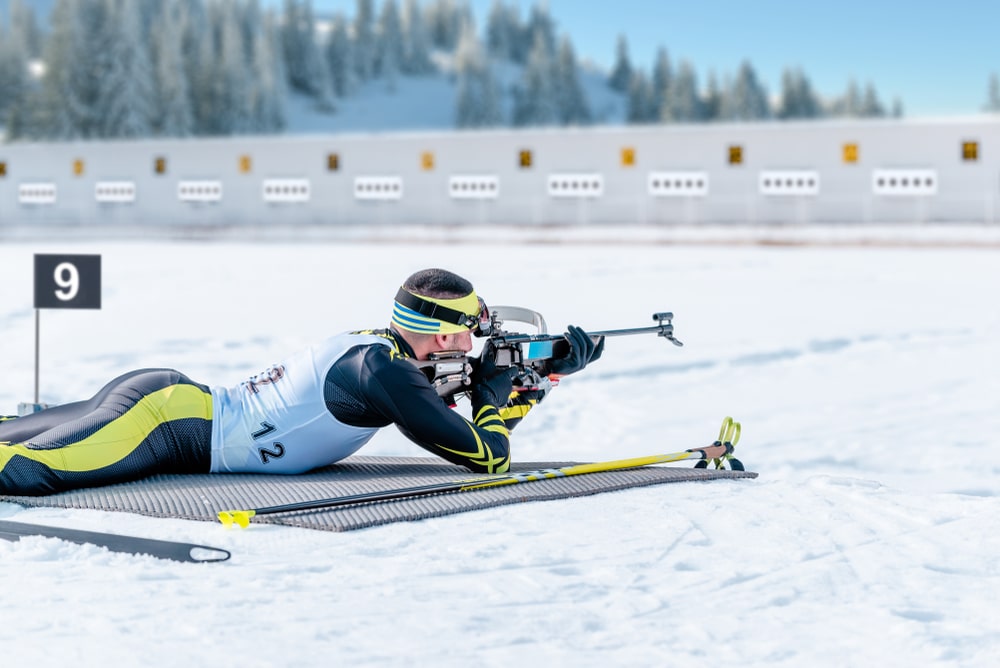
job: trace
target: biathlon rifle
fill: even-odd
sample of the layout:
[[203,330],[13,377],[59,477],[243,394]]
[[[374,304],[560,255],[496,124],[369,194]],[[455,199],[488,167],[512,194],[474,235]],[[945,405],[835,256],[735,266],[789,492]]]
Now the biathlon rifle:
[[[494,363],[499,368],[518,367],[518,372],[514,384],[519,389],[549,388],[552,361],[567,356],[571,345],[564,334],[549,334],[544,317],[538,312],[526,308],[509,306],[496,306],[489,309],[489,317],[481,322],[475,335],[488,337],[494,352]],[[456,396],[470,392],[475,359],[460,351],[443,351],[430,354],[429,360],[414,360],[440,396],[450,403],[455,403]],[[587,332],[596,343],[602,337],[610,337],[654,333],[678,346],[684,346],[673,334],[672,312],[658,312],[651,317],[657,323],[651,326]],[[532,334],[508,331],[503,327],[508,320],[533,325],[538,332]]]

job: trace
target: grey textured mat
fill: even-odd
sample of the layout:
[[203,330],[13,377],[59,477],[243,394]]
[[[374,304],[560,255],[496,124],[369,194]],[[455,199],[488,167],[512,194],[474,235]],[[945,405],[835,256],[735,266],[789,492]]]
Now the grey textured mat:
[[[43,497],[0,496],[0,500],[24,505],[128,512],[151,516],[216,521],[217,511],[254,508],[473,478],[477,475],[434,458],[356,457],[311,473],[291,476],[229,474],[225,475],[159,475],[137,482],[75,491]],[[527,501],[557,499],[670,482],[758,477],[753,472],[657,466],[572,476],[484,489],[332,508],[254,517],[253,523],[267,523],[334,531],[344,531],[394,522],[414,520]],[[511,471],[527,471],[565,466],[572,462],[528,462],[514,465]]]

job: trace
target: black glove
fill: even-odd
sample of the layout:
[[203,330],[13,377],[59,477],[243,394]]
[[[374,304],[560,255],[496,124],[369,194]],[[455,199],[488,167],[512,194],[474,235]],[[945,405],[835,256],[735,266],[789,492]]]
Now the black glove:
[[590,363],[599,359],[603,351],[605,339],[602,335],[597,343],[581,328],[570,325],[565,336],[570,345],[570,350],[565,357],[553,360],[551,367],[552,373],[560,375],[568,375],[580,371]]
[[518,367],[498,368],[495,363],[495,347],[492,341],[487,341],[473,372],[474,382],[471,389],[471,397],[473,405],[478,408],[486,404],[492,405],[498,408],[507,405],[512,389],[512,376],[518,373]]

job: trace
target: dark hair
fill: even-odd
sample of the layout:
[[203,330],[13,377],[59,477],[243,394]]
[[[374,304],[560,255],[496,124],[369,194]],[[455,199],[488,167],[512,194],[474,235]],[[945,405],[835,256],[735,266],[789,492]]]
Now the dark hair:
[[471,282],[452,272],[437,268],[430,268],[416,272],[406,279],[403,286],[407,291],[419,295],[438,298],[457,298],[466,296],[473,292],[474,288]]

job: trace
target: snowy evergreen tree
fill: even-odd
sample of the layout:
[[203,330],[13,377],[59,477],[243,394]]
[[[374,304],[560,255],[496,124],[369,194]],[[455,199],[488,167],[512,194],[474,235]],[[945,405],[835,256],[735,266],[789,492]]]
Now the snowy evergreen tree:
[[464,28],[455,52],[455,64],[458,81],[458,90],[456,100],[456,127],[463,128],[493,127],[502,124],[499,89],[492,74],[489,61],[477,36],[474,26],[470,23]]
[[302,91],[305,84],[305,59],[302,36],[302,18],[303,8],[300,0],[285,0],[283,5],[282,38],[283,54],[286,65],[289,84],[293,90]]
[[246,58],[248,63],[252,62],[257,40],[262,36],[263,28],[263,16],[259,0],[237,0],[236,9]]
[[204,5],[205,13],[205,31],[199,46],[200,52],[198,58],[202,68],[197,81],[197,90],[194,94],[196,117],[199,121],[199,131],[203,134],[210,136],[222,135],[231,132],[228,110],[225,109],[226,101],[226,87],[220,79],[224,24],[223,3],[209,3]]
[[377,75],[385,80],[389,90],[395,90],[395,84],[403,65],[403,39],[401,22],[395,0],[383,0],[382,9],[379,17],[376,44],[375,70]]
[[514,97],[513,125],[518,126],[537,126],[552,125],[558,122],[558,113],[554,92],[554,70],[552,57],[547,48],[544,36],[539,33],[523,70],[520,84],[515,88]]
[[215,92],[213,96],[217,106],[214,127],[215,133],[223,135],[242,134],[249,133],[254,127],[253,108],[254,96],[244,43],[244,36],[237,13],[238,9],[236,3],[221,3],[212,5],[218,18],[214,21],[218,33],[217,56],[215,67],[214,84]]
[[187,82],[192,118],[192,130],[195,135],[204,133],[204,126],[201,94],[202,96],[210,75],[207,71],[212,61],[202,62],[204,55],[204,42],[208,32],[207,17],[202,0],[177,0],[176,15],[180,25],[181,47],[184,75]]
[[304,43],[304,55],[305,75],[308,82],[307,91],[314,98],[317,109],[324,112],[332,112],[334,108],[332,83],[325,59],[318,43],[315,22],[311,7],[311,2],[307,2],[304,17],[304,24],[302,28],[302,35]]
[[50,34],[43,51],[45,71],[37,97],[33,102],[32,119],[22,119],[22,123],[30,124],[32,137],[62,140],[99,136],[101,86],[104,73],[108,69],[107,32],[109,27],[103,0],[58,0],[50,19]]
[[495,0],[490,9],[485,30],[486,34],[487,50],[491,58],[500,61],[508,61],[524,65],[533,46],[535,27],[549,33],[546,39],[551,43],[554,39],[554,25],[551,19],[545,19],[541,16],[535,16],[535,23],[522,23],[517,5],[507,6],[503,0]]
[[471,11],[466,4],[459,5],[453,0],[436,0],[426,5],[424,12],[425,16],[425,21],[429,31],[431,42],[434,47],[450,52],[456,50],[465,22],[472,20]]
[[590,123],[592,118],[589,103],[581,85],[577,60],[571,41],[565,35],[560,41],[556,58],[554,76],[555,101],[559,122],[563,125],[582,125]]
[[777,112],[778,119],[807,119],[820,117],[822,109],[821,104],[814,92],[808,79],[801,69],[786,69],[782,76],[782,90]]
[[422,75],[432,73],[436,69],[431,58],[431,47],[430,36],[418,4],[416,0],[405,0],[402,16],[403,35],[402,66],[403,72],[410,75]]
[[141,138],[151,135],[154,97],[153,76],[147,40],[144,34],[138,5],[128,0],[105,0],[105,15],[107,19],[104,46],[107,66],[102,73],[96,107],[96,136],[108,138]]
[[325,50],[327,65],[331,78],[334,94],[338,97],[344,97],[354,91],[356,83],[353,55],[353,46],[350,38],[347,20],[343,15],[338,13],[333,18]]
[[842,116],[858,118],[862,116],[863,104],[863,96],[860,87],[856,81],[852,79],[849,83],[847,89],[842,97],[834,101],[833,105],[832,114],[836,116]]
[[5,124],[4,133],[8,141],[39,139],[48,138],[38,133],[36,125],[37,117],[34,111],[41,100],[40,92],[36,89],[31,89],[16,103],[10,107],[3,120]]
[[704,113],[699,95],[696,73],[692,65],[686,61],[682,61],[672,79],[661,112],[661,120],[665,122],[679,122],[688,123],[704,120]]
[[626,93],[632,78],[633,69],[629,57],[627,40],[624,35],[619,35],[616,48],[616,60],[609,78],[608,83],[611,88],[620,92]]
[[861,103],[861,108],[860,112],[862,117],[873,118],[884,117],[886,113],[873,84],[868,83],[865,88]]
[[[45,74],[31,97],[30,108],[19,110],[14,124],[19,136],[55,139],[167,136],[271,131],[286,126],[284,48],[271,15],[268,29],[263,24],[259,0],[231,0],[223,3],[200,0],[58,0],[51,19],[51,35],[44,46]],[[323,60],[315,72],[307,50],[302,51],[304,71],[330,88]],[[312,25],[312,15],[305,6],[298,25]],[[302,4],[288,0],[293,11]],[[322,86],[312,93],[322,99]]]
[[736,77],[726,97],[723,113],[723,117],[728,120],[736,120],[751,121],[769,118],[771,114],[766,92],[759,80],[754,69],[748,61],[744,61],[739,69]]
[[513,55],[519,40],[518,32],[519,28],[516,23],[512,25],[510,12],[503,0],[493,0],[487,19],[485,30],[486,38],[486,48],[489,56],[499,61],[513,60]]
[[62,98],[73,129],[73,137],[93,138],[102,137],[101,99],[106,86],[105,78],[112,65],[112,53],[110,49],[112,19],[109,15],[109,3],[104,0],[80,0],[70,3],[69,20],[74,23],[69,30],[69,52],[66,66],[67,90]]
[[[723,103],[723,92],[719,84],[715,73],[710,71],[701,110],[702,120],[709,121],[713,121],[718,120],[722,111]],[[661,119],[662,117],[662,104],[661,106]]]
[[9,19],[9,36],[22,51],[22,56],[26,61],[40,57],[42,53],[43,37],[33,8],[30,4],[26,4],[21,0],[10,0],[8,7]]
[[987,97],[987,101],[985,107],[985,111],[993,113],[1000,113],[1000,78],[996,73],[992,73],[989,79]]
[[9,141],[34,138],[36,113],[41,92],[29,76],[28,65],[29,58],[38,56],[42,47],[33,12],[18,0],[12,0],[9,6],[10,23],[7,29],[0,25],[0,126],[4,126],[4,131],[0,136]]
[[[159,17],[162,11],[162,4],[170,0],[128,0],[137,4],[136,10],[138,14],[141,31],[142,35],[151,36],[152,31],[156,29],[156,21]],[[237,0],[242,2],[247,0]]]
[[635,70],[632,75],[627,94],[627,104],[626,121],[631,124],[640,124],[652,121],[655,117],[656,112],[654,91],[649,78],[640,70]]
[[781,120],[802,118],[801,106],[802,100],[800,82],[800,71],[786,68],[782,74],[781,91],[776,112],[776,116]]
[[191,106],[190,90],[182,52],[184,23],[182,17],[183,8],[172,0],[165,0],[162,5],[160,17],[157,21],[157,30],[152,33],[152,49],[154,73],[154,101],[151,126],[156,134],[169,137],[184,137],[194,133],[194,118]]
[[214,82],[217,53],[214,36],[215,30],[211,17],[198,2],[197,8],[191,3],[185,30],[186,68],[191,95],[195,132],[199,135],[217,134],[216,119],[218,106]]
[[268,14],[264,19],[260,36],[256,43],[253,56],[253,71],[258,81],[258,95],[254,112],[258,129],[262,132],[279,132],[287,127],[287,115],[286,100],[288,95],[287,78],[280,42],[280,30],[273,14]]
[[447,11],[449,4],[439,0],[426,3],[423,10],[425,22],[428,28],[432,46],[436,49],[447,50],[451,50],[448,44],[450,36],[450,31],[448,22],[446,18]]
[[661,111],[673,76],[672,69],[667,51],[664,47],[659,47],[657,53],[653,68],[651,85],[652,89],[652,104],[654,108],[654,112],[648,120],[657,120],[660,116]]
[[260,133],[270,130],[264,118],[264,109],[267,105],[265,97],[274,92],[265,90],[266,78],[274,69],[265,64],[262,69],[259,55],[261,50],[267,50],[267,46],[262,43],[267,37],[264,31],[262,11],[258,0],[239,0],[235,5],[236,19],[238,23],[240,40],[243,50],[243,59],[242,68],[246,81],[243,95],[245,99],[241,101],[247,120],[246,133]]
[[325,57],[321,52],[317,43],[315,21],[310,1],[286,0],[285,5],[282,40],[289,85],[291,89],[314,98],[317,108],[322,111],[331,111],[333,107],[333,88]]
[[353,58],[356,76],[360,82],[369,81],[374,75],[375,69],[376,45],[374,28],[375,14],[372,0],[357,0],[357,7],[354,20],[353,35]]
[[28,64],[21,40],[14,35],[13,27],[9,30],[5,30],[0,27],[0,125],[4,124],[9,113],[23,103],[29,91]]
[[510,60],[522,65],[526,63],[534,44],[534,40],[531,27],[527,22],[522,22],[519,10],[516,5],[510,5],[508,9],[508,27],[510,43]]
[[536,4],[532,6],[528,23],[526,27],[526,33],[527,44],[534,45],[540,39],[543,41],[546,49],[549,54],[555,54],[557,50],[555,31],[555,25],[546,5],[542,4]]
[[96,48],[101,50],[103,55],[97,95],[94,106],[94,126],[91,136],[133,138],[148,137],[152,132],[153,102],[153,70],[137,4],[126,0],[104,0],[104,15],[107,22],[104,27],[103,38],[96,47],[87,44],[86,49]]

